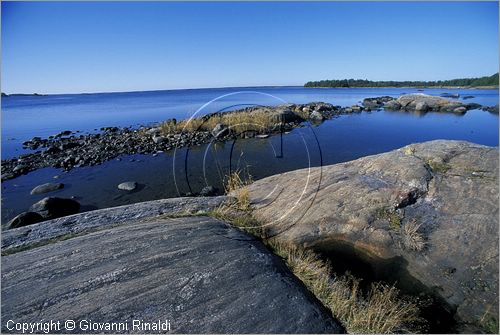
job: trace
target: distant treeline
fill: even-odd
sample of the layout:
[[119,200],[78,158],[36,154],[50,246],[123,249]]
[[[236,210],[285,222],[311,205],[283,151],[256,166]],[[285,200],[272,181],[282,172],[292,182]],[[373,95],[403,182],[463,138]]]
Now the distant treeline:
[[454,86],[467,87],[490,86],[499,86],[499,73],[493,74],[495,75],[476,78],[470,78],[436,81],[374,81],[358,79],[329,80],[313,81],[307,82],[303,87],[380,87],[433,87]]

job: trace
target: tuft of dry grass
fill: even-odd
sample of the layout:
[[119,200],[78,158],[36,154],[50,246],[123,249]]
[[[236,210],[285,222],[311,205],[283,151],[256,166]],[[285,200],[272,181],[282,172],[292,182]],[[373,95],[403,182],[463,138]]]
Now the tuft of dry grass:
[[250,111],[240,111],[221,113],[210,114],[202,117],[188,119],[180,121],[177,123],[169,122],[165,122],[160,125],[161,131],[165,134],[170,134],[184,131],[188,132],[203,131],[212,131],[218,123],[222,123],[232,131],[238,133],[242,133],[248,131],[252,131],[258,133],[266,133],[275,128],[280,121],[276,113],[269,109],[262,108]]
[[225,177],[224,183],[225,193],[230,195],[230,193],[234,194],[237,200],[238,209],[245,211],[251,210],[250,196],[247,186],[252,183],[252,177],[247,170],[245,173],[241,170],[238,170],[233,172],[229,175]]
[[416,303],[406,298],[401,297],[397,288],[379,283],[373,283],[368,293],[364,294],[360,288],[360,280],[351,275],[336,276],[332,275],[331,267],[317,256],[314,252],[300,248],[294,245],[268,240],[268,244],[275,253],[284,259],[290,269],[305,285],[332,313],[344,326],[349,333],[378,333],[382,334],[400,332],[417,332],[423,324],[423,320],[419,315],[420,311]]
[[404,247],[408,250],[421,251],[425,248],[426,244],[425,240],[423,236],[419,231],[420,226],[421,228],[421,223],[419,224],[414,218],[401,226],[401,233],[402,243]]

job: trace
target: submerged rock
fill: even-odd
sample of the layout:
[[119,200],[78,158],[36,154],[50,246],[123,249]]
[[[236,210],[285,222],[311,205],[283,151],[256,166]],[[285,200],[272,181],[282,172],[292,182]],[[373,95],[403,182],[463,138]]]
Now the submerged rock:
[[[498,194],[499,149],[465,142],[439,140],[406,146],[401,149],[340,164],[309,169],[303,169],[261,179],[248,186],[255,214],[268,229],[267,234],[284,242],[307,246],[325,252],[339,243],[346,244],[357,253],[365,255],[372,261],[402,259],[409,274],[424,285],[432,289],[446,302],[458,321],[481,328],[483,320],[498,316]],[[272,197],[268,194],[279,194]]]
[[499,114],[499,106],[497,105],[495,106],[491,106],[483,107],[482,110],[487,111],[493,114]]
[[132,191],[136,189],[137,185],[138,184],[134,181],[128,181],[126,182],[121,183],[117,186],[119,190]]
[[52,192],[56,190],[61,189],[64,187],[64,184],[60,183],[47,183],[36,186],[30,193],[32,195],[42,194],[45,193]]
[[447,98],[459,98],[460,96],[460,94],[456,93],[443,93],[439,96]]

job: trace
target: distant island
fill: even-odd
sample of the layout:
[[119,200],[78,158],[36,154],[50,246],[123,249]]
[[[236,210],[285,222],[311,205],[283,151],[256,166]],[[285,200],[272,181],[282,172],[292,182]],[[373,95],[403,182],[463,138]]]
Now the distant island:
[[359,79],[326,80],[314,81],[310,81],[305,84],[304,87],[318,87],[341,88],[364,87],[416,87],[420,88],[425,87],[472,87],[476,88],[483,87],[498,87],[499,83],[499,74],[497,73],[491,76],[486,76],[478,78],[468,78],[437,81],[374,81]]
[[44,96],[47,94],[31,93],[33,94],[27,93],[21,93],[7,94],[3,92],[1,92],[1,96],[3,97],[14,96]]

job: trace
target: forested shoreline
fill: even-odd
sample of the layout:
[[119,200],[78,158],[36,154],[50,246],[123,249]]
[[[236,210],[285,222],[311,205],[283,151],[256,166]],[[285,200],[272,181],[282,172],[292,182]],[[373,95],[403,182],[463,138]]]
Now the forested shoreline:
[[475,87],[494,86],[498,87],[499,83],[499,73],[493,74],[495,75],[476,78],[467,78],[447,80],[437,81],[372,81],[364,79],[321,80],[319,81],[310,81],[305,84],[304,87],[341,87],[345,88],[354,87]]

